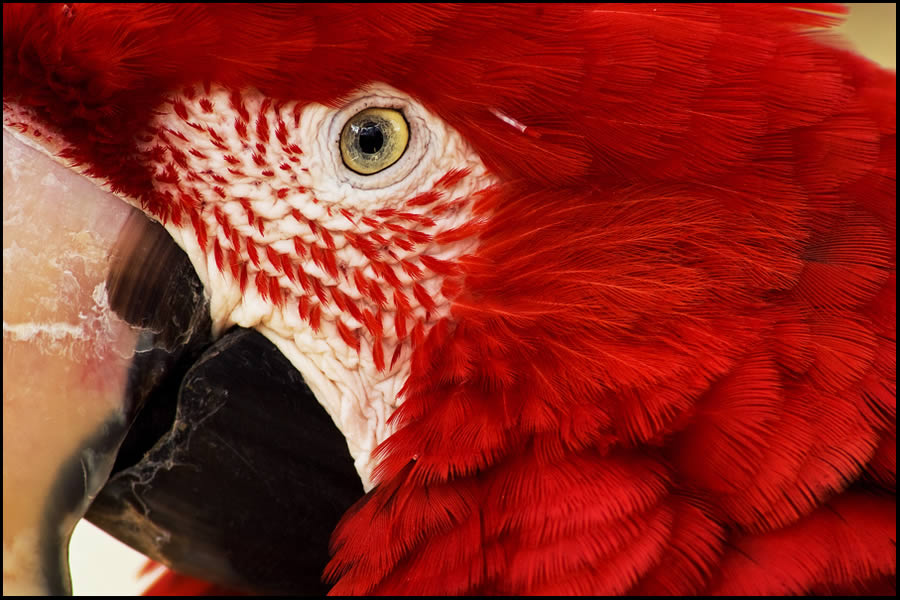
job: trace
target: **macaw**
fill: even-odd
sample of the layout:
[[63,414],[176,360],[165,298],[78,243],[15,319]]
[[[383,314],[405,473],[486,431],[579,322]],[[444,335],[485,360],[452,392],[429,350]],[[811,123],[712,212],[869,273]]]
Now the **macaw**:
[[[174,570],[154,591],[318,592],[322,577],[334,594],[813,594],[890,593],[895,589],[895,75],[854,54],[828,34],[845,9],[821,4],[462,5],[4,5],[4,127],[34,141],[150,218],[139,234],[165,250],[162,258],[123,259],[108,287],[111,302],[142,327],[159,318],[154,344],[165,356],[135,358],[141,410],[88,517]],[[174,305],[148,317],[135,298]]]

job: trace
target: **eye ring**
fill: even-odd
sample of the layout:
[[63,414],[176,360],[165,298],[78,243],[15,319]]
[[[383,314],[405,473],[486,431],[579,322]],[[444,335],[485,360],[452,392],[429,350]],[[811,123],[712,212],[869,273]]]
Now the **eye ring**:
[[347,121],[341,131],[340,142],[341,154],[345,167],[361,175],[370,175],[380,172],[394,164],[401,158],[409,145],[409,126],[402,112],[396,109],[371,107],[357,113]]

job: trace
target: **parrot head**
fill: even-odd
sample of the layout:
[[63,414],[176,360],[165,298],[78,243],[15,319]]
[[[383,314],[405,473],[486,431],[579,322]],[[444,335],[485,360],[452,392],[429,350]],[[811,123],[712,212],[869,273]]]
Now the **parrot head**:
[[[186,297],[182,307],[162,310],[160,328],[191,329],[164,353],[135,359],[138,415],[112,475],[87,516],[162,562],[191,575],[252,590],[313,590],[331,552],[326,575],[341,593],[783,593],[861,587],[894,574],[888,530],[893,505],[895,413],[894,77],[813,33],[834,23],[840,8],[742,5],[311,5],[49,5],[4,5],[4,124],[147,215],[139,234],[166,249],[162,256],[123,259],[108,287],[112,305]],[[806,548],[790,566],[777,562],[795,547]],[[846,542],[861,530],[871,543]]]

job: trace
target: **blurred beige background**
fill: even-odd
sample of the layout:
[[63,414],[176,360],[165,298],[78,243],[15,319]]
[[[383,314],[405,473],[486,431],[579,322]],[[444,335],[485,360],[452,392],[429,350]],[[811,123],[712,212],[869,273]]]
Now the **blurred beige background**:
[[837,30],[850,40],[855,48],[861,53],[887,67],[896,69],[896,3],[854,3],[848,5],[850,9],[849,19]]
[[[76,528],[70,549],[73,589],[74,595],[122,595],[137,594],[146,584],[147,578],[137,581],[136,573],[145,560],[142,556],[83,520]],[[847,22],[839,29],[861,53],[891,68],[896,68],[896,4],[868,3],[850,4],[850,13]]]

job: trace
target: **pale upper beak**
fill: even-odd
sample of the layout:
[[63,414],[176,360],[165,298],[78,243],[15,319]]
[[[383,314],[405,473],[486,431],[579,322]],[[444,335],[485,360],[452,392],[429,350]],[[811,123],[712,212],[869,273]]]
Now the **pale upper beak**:
[[269,593],[323,593],[320,577],[328,556],[328,542],[337,520],[364,493],[344,438],[290,362],[258,332],[236,328],[213,340],[205,291],[186,257],[161,226],[44,154],[17,141],[4,130],[4,594],[59,594],[69,592],[68,541],[75,524],[83,516],[147,555],[182,572],[223,585]]
[[116,449],[126,433],[128,418],[124,391],[129,364],[134,353],[137,332],[116,316],[105,302],[104,286],[109,269],[110,250],[133,209],[3,130],[3,565],[5,594],[63,593],[68,591],[67,542],[72,529],[110,473]]

